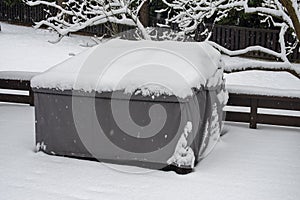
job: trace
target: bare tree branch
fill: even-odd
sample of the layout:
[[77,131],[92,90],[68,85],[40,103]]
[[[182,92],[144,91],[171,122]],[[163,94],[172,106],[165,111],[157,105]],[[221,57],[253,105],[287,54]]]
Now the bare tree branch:
[[[270,21],[274,26],[279,28],[280,30],[279,36],[280,52],[276,52],[270,49],[265,48],[261,46],[251,46],[235,51],[231,51],[221,46],[211,42],[212,45],[227,54],[232,56],[246,53],[252,51],[258,51],[263,52],[281,59],[283,62],[288,62],[287,55],[295,48],[297,43],[299,43],[300,23],[300,0],[262,0],[262,5],[253,6],[249,6],[249,0],[175,0],[170,2],[166,0],[162,1],[169,7],[163,11],[169,13],[172,11],[173,15],[169,16],[166,21],[166,25],[177,24],[183,34],[188,34],[197,30],[200,24],[205,25],[205,20],[208,19],[213,20],[213,24],[226,17],[230,10],[235,9],[239,11],[243,11],[246,13],[255,13],[265,17],[264,21]],[[296,43],[286,46],[285,36],[288,29],[292,30],[297,37],[295,39]],[[204,30],[207,36],[206,40],[210,40],[211,32]],[[276,21],[272,19],[276,17]]]
[[51,28],[58,33],[60,37],[66,36],[70,33],[79,31],[88,27],[106,23],[121,24],[137,27],[141,32],[144,39],[150,39],[148,34],[144,27],[139,20],[138,16],[139,10],[146,1],[147,0],[68,0],[60,5],[55,2],[50,2],[42,0],[24,0],[26,4],[31,5],[29,6],[43,5],[55,8],[58,12],[53,14],[49,17],[41,21],[36,23],[35,27],[38,28],[42,26],[46,26]]

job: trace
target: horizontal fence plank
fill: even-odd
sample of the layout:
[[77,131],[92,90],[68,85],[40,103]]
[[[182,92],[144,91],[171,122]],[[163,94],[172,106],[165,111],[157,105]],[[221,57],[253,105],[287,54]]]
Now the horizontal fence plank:
[[287,126],[300,127],[300,117],[292,116],[284,116],[278,115],[262,114],[258,114],[257,117],[257,123],[264,124],[276,125]]
[[299,110],[300,112],[300,98],[286,97],[268,96],[260,95],[240,94],[230,94],[229,98],[228,103],[227,105],[234,106],[243,106],[250,107],[251,105],[251,99],[258,99],[258,107],[261,108],[277,109],[294,110]]
[[250,122],[250,115],[249,113],[237,112],[227,111],[226,114],[225,120],[228,121],[239,122],[243,122],[247,123]]
[[23,95],[6,94],[0,94],[0,102],[4,102],[17,103],[32,104],[32,98],[31,96]]
[[227,105],[236,106],[250,107],[251,105],[251,98],[249,98],[246,96],[235,94],[230,94],[229,97]]
[[258,102],[258,107],[262,108],[277,109],[291,110],[295,110],[300,111],[300,99],[298,98],[285,98],[282,100],[283,99],[278,100],[268,99],[259,99]]
[[0,89],[4,89],[21,90],[30,90],[31,86],[30,88],[30,81],[14,80],[0,79]]

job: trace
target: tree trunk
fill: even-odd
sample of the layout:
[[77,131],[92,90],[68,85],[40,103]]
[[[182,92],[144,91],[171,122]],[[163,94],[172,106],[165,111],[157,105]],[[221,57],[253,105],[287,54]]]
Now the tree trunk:
[[139,15],[140,20],[143,26],[145,27],[149,26],[149,0],[147,0],[143,5],[140,10]]
[[295,32],[299,41],[300,41],[300,19],[298,19],[298,17],[296,13],[296,11],[292,4],[291,0],[279,0],[283,6],[284,6],[287,11],[287,13],[290,17],[294,26]]

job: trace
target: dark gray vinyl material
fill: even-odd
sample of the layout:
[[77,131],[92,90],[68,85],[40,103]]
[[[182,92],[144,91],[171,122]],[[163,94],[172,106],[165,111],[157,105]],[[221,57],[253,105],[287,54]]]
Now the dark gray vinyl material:
[[[204,135],[207,123],[212,121],[213,105],[217,105],[218,121],[220,128],[222,125],[222,106],[218,100],[217,95],[222,86],[208,90],[206,89],[196,90],[194,95],[185,99],[179,99],[174,96],[166,96],[162,95],[155,98],[138,95],[129,96],[121,91],[117,92],[119,94],[112,96],[112,92],[96,93],[95,94],[77,91],[61,91],[53,89],[42,89],[34,88],[34,92],[36,123],[36,144],[39,149],[49,154],[76,157],[97,159],[101,161],[120,164],[141,166],[148,168],[162,168],[168,165],[168,160],[174,153],[177,144],[183,132],[185,126],[188,121],[192,122],[193,126],[192,133],[188,135],[187,141],[188,145],[193,151],[196,159],[195,164],[199,161],[201,152],[205,151],[204,143]],[[123,116],[121,110],[113,115],[112,106],[112,100],[122,107],[122,103],[126,103],[126,99],[130,99],[128,102],[130,117],[137,126],[133,130],[142,136],[138,137],[123,130],[115,120],[117,114]],[[151,119],[157,119],[158,122],[163,121],[161,112],[151,112],[152,105],[158,105],[163,108],[166,115],[165,122],[160,130],[155,134],[151,133],[152,129],[147,127],[151,123]],[[131,130],[132,125],[125,120],[123,126]],[[183,167],[194,167],[192,166],[180,166]]]

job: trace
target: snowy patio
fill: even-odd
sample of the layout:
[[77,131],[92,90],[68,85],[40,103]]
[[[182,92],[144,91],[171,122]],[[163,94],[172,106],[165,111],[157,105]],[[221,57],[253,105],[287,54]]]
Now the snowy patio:
[[[248,199],[297,200],[300,195],[300,158],[298,154],[300,150],[300,128],[260,125],[257,130],[249,129],[247,124],[226,122],[225,128],[226,132],[212,153],[195,167],[195,172],[184,176],[180,176],[173,172],[167,172],[130,167],[59,157],[50,156],[40,152],[35,154],[35,129],[34,108],[24,105],[0,103],[0,199],[43,199],[47,200],[54,199],[156,199],[196,199]],[[34,30],[28,27],[15,26],[1,23],[2,29],[0,33],[0,71],[34,71],[41,72],[84,50],[79,44],[85,44],[90,41],[88,37],[78,36],[63,39],[59,44],[55,45],[48,43],[55,35],[43,30]],[[249,59],[230,60],[226,57],[228,70],[238,67],[237,63],[249,63]],[[297,92],[299,80],[293,79],[292,94],[299,96]],[[236,77],[231,84],[241,83],[242,78]],[[261,62],[251,60],[252,67],[258,66]],[[299,116],[299,112],[286,112],[286,114]],[[299,63],[292,66],[299,73]],[[281,90],[286,90],[287,85]],[[256,83],[257,88],[260,84]]]
[[123,167],[109,164],[52,156],[41,153],[35,153],[34,144],[34,109],[28,106],[18,105],[12,105],[1,103],[0,108],[0,158],[1,162],[0,169],[0,199],[31,199],[42,199],[46,200],[55,199],[121,199],[193,199],[197,198],[212,199],[249,199],[263,200],[267,199],[278,200],[287,199],[296,200],[300,195],[300,158],[298,154],[300,150],[300,138],[299,129],[267,126],[260,126],[258,130],[248,129],[247,125],[231,123],[226,124],[227,134],[221,140],[212,153],[196,167],[195,172],[184,176],[180,176],[173,172],[154,171],[141,169],[132,167]]

